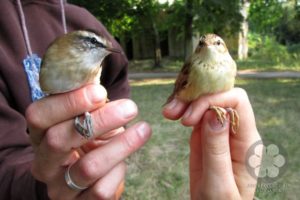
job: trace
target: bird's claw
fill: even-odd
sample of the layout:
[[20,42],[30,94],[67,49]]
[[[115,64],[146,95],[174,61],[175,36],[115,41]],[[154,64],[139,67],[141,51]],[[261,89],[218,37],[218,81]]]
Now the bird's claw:
[[80,135],[87,139],[89,139],[93,137],[93,127],[91,115],[89,112],[85,112],[83,122],[80,121],[79,117],[78,115],[75,119],[75,128]]
[[226,110],[224,108],[216,106],[210,106],[209,109],[214,111],[215,112],[217,116],[217,120],[222,124],[223,127],[226,120]]
[[235,110],[231,108],[226,108],[226,110],[229,114],[230,116],[230,120],[231,130],[233,134],[236,134],[239,127],[239,116],[236,110]]
[[233,134],[236,134],[239,127],[239,116],[236,110],[235,110],[231,108],[227,108],[225,109],[221,107],[215,106],[210,106],[209,109],[215,111],[215,112],[217,116],[218,121],[224,126],[226,119],[226,114],[229,113],[230,119],[230,129]]

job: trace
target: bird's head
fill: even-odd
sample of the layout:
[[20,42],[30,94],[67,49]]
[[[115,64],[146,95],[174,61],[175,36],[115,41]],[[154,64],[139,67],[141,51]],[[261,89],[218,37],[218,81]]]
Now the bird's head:
[[88,67],[92,67],[96,65],[101,63],[105,57],[111,53],[121,53],[120,49],[113,48],[111,43],[103,37],[92,32],[88,31],[79,30],[79,31],[70,32],[56,39],[50,46],[47,53],[46,52],[46,57],[57,60],[55,62],[72,62],[84,65]]
[[203,56],[207,56],[210,57],[211,55],[215,55],[215,56],[224,54],[223,55],[228,53],[228,51],[225,43],[221,37],[215,34],[207,34],[202,36],[201,35],[197,48],[196,46],[195,54],[199,54]]

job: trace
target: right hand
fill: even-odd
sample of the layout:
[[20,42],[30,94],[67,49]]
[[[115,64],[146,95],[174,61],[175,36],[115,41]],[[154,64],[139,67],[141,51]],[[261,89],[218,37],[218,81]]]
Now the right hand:
[[[106,103],[106,90],[101,86],[92,84],[71,92],[49,96],[31,104],[26,111],[26,117],[29,127],[30,135],[35,153],[35,157],[32,164],[32,173],[35,178],[47,184],[48,196],[52,199],[62,199],[66,200],[81,199],[113,199],[119,185],[124,182],[126,167],[124,160],[131,154],[144,145],[151,135],[151,130],[148,124],[144,122],[140,122],[125,130],[122,127],[137,116],[137,106],[130,100],[124,99]],[[95,138],[88,140],[84,139],[74,128],[74,118],[86,111],[91,112],[93,121]],[[70,176],[75,183],[80,186],[90,186],[85,190],[80,192],[70,189],[63,178],[68,165],[72,165],[70,172]],[[104,142],[98,138],[106,138],[103,134],[110,134],[115,135],[115,132],[119,134]]]

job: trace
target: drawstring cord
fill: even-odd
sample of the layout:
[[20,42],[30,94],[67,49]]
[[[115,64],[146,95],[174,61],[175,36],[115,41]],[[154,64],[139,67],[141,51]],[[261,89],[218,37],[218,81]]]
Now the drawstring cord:
[[[21,21],[22,30],[23,32],[26,46],[27,52],[29,55],[33,55],[29,37],[28,34],[28,30],[26,25],[26,21],[24,13],[21,2],[21,0],[17,0],[18,9]],[[61,13],[62,19],[63,30],[66,35],[67,31],[66,20],[65,11],[65,5],[64,7],[65,2],[64,0],[60,0]]]
[[60,0],[61,13],[62,21],[63,28],[65,35],[67,32],[66,20],[65,13],[65,9],[64,2],[65,4],[64,0]]
[[32,51],[29,38],[28,35],[28,31],[27,29],[25,16],[23,10],[22,5],[20,0],[17,0],[19,15],[20,15],[22,28],[25,40],[25,41],[27,52],[30,55],[32,55]]

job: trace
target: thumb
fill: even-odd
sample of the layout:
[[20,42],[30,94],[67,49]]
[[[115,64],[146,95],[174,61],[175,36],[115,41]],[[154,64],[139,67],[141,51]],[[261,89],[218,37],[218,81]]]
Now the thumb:
[[207,111],[204,116],[202,123],[202,131],[201,138],[203,142],[202,144],[203,162],[203,173],[204,177],[208,175],[209,180],[213,181],[214,180],[220,182],[226,180],[227,183],[229,177],[233,177],[232,170],[232,165],[230,152],[229,137],[229,123],[228,116],[223,124],[218,121],[216,113],[213,111]]

